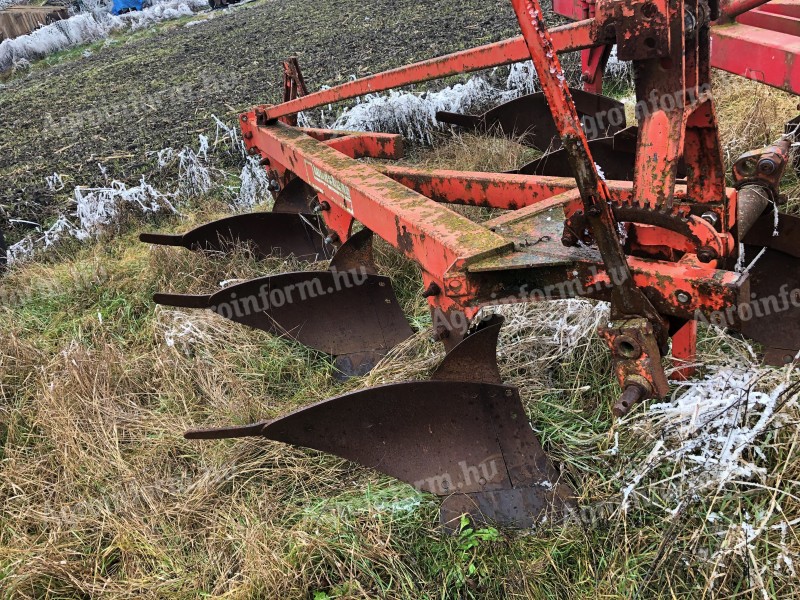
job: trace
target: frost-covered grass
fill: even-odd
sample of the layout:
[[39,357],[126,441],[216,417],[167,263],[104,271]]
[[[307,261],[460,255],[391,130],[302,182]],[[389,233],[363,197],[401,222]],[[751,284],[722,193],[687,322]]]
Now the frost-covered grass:
[[[32,259],[36,254],[56,248],[62,243],[72,239],[82,242],[114,234],[127,225],[130,220],[162,214],[180,214],[178,208],[187,202],[211,195],[230,198],[230,207],[235,210],[251,209],[260,203],[271,200],[272,196],[268,189],[269,180],[264,169],[260,167],[257,160],[245,154],[244,147],[235,130],[214,116],[216,135],[212,148],[207,135],[199,134],[197,149],[187,146],[179,150],[169,147],[150,153],[155,162],[154,171],[165,177],[173,176],[173,188],[166,192],[159,190],[142,176],[138,182],[131,184],[117,180],[107,181],[107,185],[90,187],[78,185],[69,187],[60,174],[54,173],[46,178],[46,185],[51,192],[70,194],[71,211],[61,215],[48,228],[37,227],[36,232],[11,245],[7,251],[7,262],[12,263]],[[229,180],[237,180],[235,175],[213,165],[217,151],[239,157],[242,166],[238,178],[238,187],[231,186]]]
[[98,5],[94,10],[84,10],[68,18],[42,27],[28,34],[0,42],[0,73],[15,66],[26,65],[58,52],[106,39],[113,33],[126,30],[133,31],[147,27],[159,22],[189,16],[198,11],[209,8],[206,0],[155,0],[152,6],[141,11],[132,12],[117,16],[110,14],[107,4]]
[[333,123],[332,128],[362,131],[380,131],[402,133],[408,140],[431,144],[433,133],[439,125],[435,116],[438,111],[465,112],[489,105],[494,102],[503,102],[518,96],[519,92],[515,89],[502,90],[494,86],[482,77],[475,76],[469,79],[466,83],[449,86],[439,91],[417,93],[392,90],[386,95],[378,94],[368,95],[358,100],[352,108],[346,110]]
[[[457,83],[436,91],[417,92],[413,91],[392,90],[384,94],[369,94],[356,100],[354,105],[346,109],[329,124],[333,128],[362,131],[378,131],[400,133],[410,140],[431,145],[436,131],[440,131],[448,126],[437,121],[436,112],[441,111],[464,113],[478,113],[521,96],[540,91],[537,74],[530,60],[510,65],[505,80],[497,81],[498,68],[490,73],[471,76],[463,83]],[[631,74],[630,63],[617,60],[614,50],[606,69],[606,81],[609,87],[629,87]],[[318,121],[326,122],[325,109],[317,115],[302,115],[304,125],[314,126]],[[572,80],[571,85],[579,86],[579,82]]]

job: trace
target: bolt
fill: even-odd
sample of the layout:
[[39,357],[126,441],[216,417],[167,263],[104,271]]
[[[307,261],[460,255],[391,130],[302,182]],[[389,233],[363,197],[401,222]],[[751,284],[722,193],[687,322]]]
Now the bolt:
[[578,244],[578,238],[573,232],[569,231],[565,231],[561,239],[562,244],[567,247],[572,247]]
[[330,204],[326,201],[322,201],[315,204],[312,210],[315,214],[319,214],[325,211],[330,210]]
[[686,304],[690,302],[691,300],[691,295],[688,293],[684,291],[678,291],[676,294],[676,298],[680,304]]
[[708,263],[718,258],[717,252],[713,248],[706,246],[702,246],[697,251],[697,257],[700,262],[704,263]]
[[422,296],[426,298],[436,296],[441,293],[441,289],[439,285],[435,282],[431,282],[427,288],[422,292]]
[[250,147],[248,150],[248,154],[252,156],[258,154],[259,151],[258,148],[254,147]]
[[265,157],[259,161],[260,166],[269,166],[270,164],[270,159]]
[[246,114],[242,114],[241,116],[241,120],[244,122],[248,122],[248,116]]
[[621,417],[626,415],[634,405],[645,398],[647,394],[647,390],[642,386],[637,383],[627,383],[627,384],[619,400],[612,409],[613,414],[618,417]]
[[340,238],[339,239],[339,235],[335,232],[331,232],[324,240],[325,245],[330,245],[338,242]]
[[702,218],[713,226],[716,226],[719,220],[718,215],[712,211],[708,211],[702,214]]
[[248,131],[244,133],[244,138],[248,140],[251,139],[252,139],[253,135],[252,131]]
[[509,389],[507,389],[506,391],[505,389],[504,395],[507,397],[512,397],[513,395],[513,391]]
[[280,184],[277,180],[273,179],[271,181],[270,179],[268,186],[268,190],[272,192],[276,192],[280,191],[281,188]]
[[592,205],[587,211],[587,215],[591,217],[599,217],[601,213],[601,211],[599,207],[595,205]]
[[758,163],[758,169],[761,173],[766,175],[770,175],[774,174],[778,170],[778,166],[774,160],[770,158],[762,158]]

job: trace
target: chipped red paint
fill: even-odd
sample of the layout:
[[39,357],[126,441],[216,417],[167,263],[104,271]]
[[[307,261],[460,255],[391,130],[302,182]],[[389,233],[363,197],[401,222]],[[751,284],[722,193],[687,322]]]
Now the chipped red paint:
[[[583,20],[547,31],[537,0],[512,0],[521,28],[522,36],[367,77],[306,96],[291,90],[292,80],[287,77],[289,101],[274,107],[259,106],[239,119],[249,154],[260,156],[271,177],[286,184],[297,176],[316,190],[319,210],[335,246],[348,239],[356,219],[422,267],[427,301],[444,322],[434,326],[436,336],[450,348],[463,336],[463,327],[483,306],[581,296],[611,301],[614,325],[604,328],[619,379],[626,391],[614,411],[624,412],[626,403],[667,393],[660,353],[671,333],[674,359],[683,361],[675,376],[689,377],[696,344],[696,319],[750,301],[748,276],[726,270],[736,257],[744,221],[737,191],[726,186],[715,108],[708,88],[711,65],[720,66],[710,54],[708,21],[684,19],[684,10],[697,11],[697,0],[556,0],[557,10]],[[395,159],[402,157],[402,139],[397,135],[289,127],[277,121],[313,107],[395,87],[528,59],[533,61],[575,177],[555,177],[417,169],[356,160],[362,158]],[[640,119],[634,181],[605,181],[598,172],[556,54],[568,50],[592,49],[584,55],[585,83],[595,91],[602,89],[602,72],[609,43],[616,41],[620,53],[637,61],[637,101],[672,96],[673,104],[654,104]],[[737,21],[712,26],[716,57],[721,46],[728,48],[722,68],[740,72],[737,60],[759,65],[765,83],[797,92],[800,81],[795,65],[800,18],[800,0],[774,0],[768,4],[746,0],[724,4],[724,13]],[[449,209],[446,204],[461,204],[507,211],[480,225]],[[619,340],[633,340],[641,352],[630,352]],[[680,161],[686,172],[685,182],[676,180]]]
[[523,175],[445,170],[437,170],[433,171],[392,166],[376,166],[376,169],[401,184],[421,194],[438,202],[469,205],[500,209],[513,210],[536,204],[576,187],[574,178]]
[[326,145],[339,151],[351,158],[372,158],[396,160],[403,157],[403,142],[401,136],[389,134],[354,134],[331,138],[325,141]]

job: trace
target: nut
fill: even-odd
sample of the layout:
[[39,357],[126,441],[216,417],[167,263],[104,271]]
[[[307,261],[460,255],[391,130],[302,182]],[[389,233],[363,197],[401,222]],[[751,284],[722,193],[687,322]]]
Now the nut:
[[718,258],[718,255],[715,249],[707,246],[702,246],[697,251],[697,257],[700,262],[704,263],[708,263]]
[[774,174],[778,170],[778,166],[773,159],[769,158],[762,158],[758,163],[758,171],[766,175],[770,175]]
[[702,214],[702,218],[713,226],[716,226],[719,220],[718,216],[715,212],[711,211],[707,211]]

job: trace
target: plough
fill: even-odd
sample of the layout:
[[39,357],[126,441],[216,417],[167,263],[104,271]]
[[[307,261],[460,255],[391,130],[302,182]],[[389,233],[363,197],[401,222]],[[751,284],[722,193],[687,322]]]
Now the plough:
[[[555,9],[577,22],[547,29],[539,0],[512,0],[522,36],[366,77],[309,94],[295,61],[285,63],[284,103],[257,107],[239,116],[246,148],[268,172],[276,197],[273,211],[228,217],[180,236],[143,234],[142,241],[217,251],[234,242],[249,243],[259,255],[293,255],[308,260],[331,260],[328,270],[269,275],[201,296],[157,293],[155,301],[166,305],[210,309],[234,321],[295,339],[332,355],[342,376],[363,374],[413,331],[403,316],[389,280],[378,273],[372,255],[372,237],[378,236],[420,267],[436,338],[448,352],[431,379],[373,387],[317,403],[276,419],[256,424],[186,432],[191,439],[257,436],[332,453],[390,475],[443,498],[441,517],[444,524],[465,513],[477,519],[524,527],[570,510],[575,501],[570,487],[544,453],[528,421],[516,388],[502,384],[494,353],[502,317],[476,318],[480,310],[491,305],[582,297],[610,302],[610,321],[601,329],[622,393],[612,412],[621,417],[641,400],[664,397],[670,388],[664,358],[671,354],[673,379],[689,378],[694,371],[698,320],[716,322],[761,344],[765,362],[780,365],[796,360],[800,346],[800,218],[778,212],[781,178],[790,166],[796,126],[770,146],[743,154],[726,180],[711,84],[712,65],[800,94],[800,0],[743,0],[720,5],[699,0],[556,0]],[[298,112],[403,85],[524,61],[532,61],[542,90],[477,116],[441,113],[439,119],[466,128],[503,132],[546,152],[541,159],[507,174],[406,168],[390,162],[402,157],[403,143],[399,135],[297,127]],[[604,66],[614,45],[618,59],[633,62],[639,125],[628,128],[620,103],[600,95]],[[568,88],[558,54],[582,51],[584,90]],[[499,209],[492,219],[477,224],[448,206],[469,205]]]

